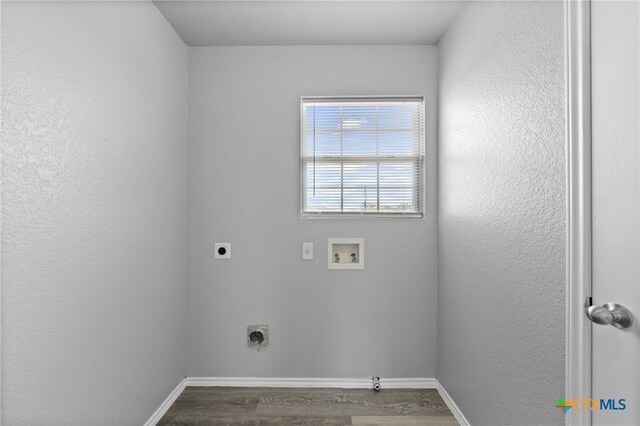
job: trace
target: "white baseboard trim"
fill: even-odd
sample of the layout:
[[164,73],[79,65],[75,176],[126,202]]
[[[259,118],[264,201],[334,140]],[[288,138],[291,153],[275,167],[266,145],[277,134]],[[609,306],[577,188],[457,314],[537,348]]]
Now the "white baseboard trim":
[[[372,378],[353,378],[349,379],[339,378],[268,378],[246,377],[186,377],[186,386],[239,387],[272,387],[295,388],[342,388],[363,389],[372,388]],[[382,389],[412,388],[415,389],[436,389],[436,379],[432,378],[381,378],[380,382]]]
[[185,378],[180,382],[163,402],[160,406],[145,423],[144,426],[155,426],[160,420],[183,391],[187,385],[186,386],[187,379]]
[[[155,426],[187,386],[212,387],[272,387],[295,388],[337,388],[368,389],[372,387],[372,378],[364,378],[347,379],[339,378],[267,378],[245,377],[188,377],[182,380],[143,426]],[[461,426],[470,426],[470,424],[454,401],[437,379],[433,378],[380,378],[381,389],[399,389],[403,388],[416,389],[437,389],[450,410]]]
[[461,426],[470,426],[470,424],[460,409],[445,389],[440,382],[436,378],[436,387],[441,396],[454,416]]

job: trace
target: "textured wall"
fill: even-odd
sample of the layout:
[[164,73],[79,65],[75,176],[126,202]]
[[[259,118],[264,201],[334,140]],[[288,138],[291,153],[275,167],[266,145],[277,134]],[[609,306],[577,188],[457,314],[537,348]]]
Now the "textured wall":
[[187,49],[151,2],[3,2],[2,21],[2,293],[2,424],[143,424],[185,374],[186,188],[186,129]]
[[489,2],[469,4],[439,45],[439,171],[438,377],[472,424],[563,424],[563,415],[552,408],[555,398],[563,394],[564,370],[565,201],[563,9],[562,2]]
[[[436,334],[436,214],[435,201],[436,49],[432,47],[271,47],[191,48],[189,79],[189,256],[188,344],[189,376],[321,377],[431,377],[435,376]],[[299,214],[299,97],[305,95],[365,95],[418,94],[426,95],[427,125],[427,183],[426,214],[424,219],[300,219]],[[365,237],[366,265],[364,270],[327,270],[327,237]],[[269,324],[270,345],[260,353],[246,347],[246,327],[250,324]],[[231,242],[233,257],[229,260],[213,260],[213,242]],[[301,242],[315,243],[315,261],[301,261]]]

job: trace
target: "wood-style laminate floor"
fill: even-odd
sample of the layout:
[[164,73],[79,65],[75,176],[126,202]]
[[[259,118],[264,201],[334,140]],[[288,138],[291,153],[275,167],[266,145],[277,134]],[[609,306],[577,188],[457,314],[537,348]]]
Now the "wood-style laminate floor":
[[224,387],[187,387],[177,399],[157,425],[163,426],[206,425],[333,425],[405,426],[410,425],[433,425],[452,426],[458,424],[436,389],[384,389],[378,392],[361,389],[250,388]]

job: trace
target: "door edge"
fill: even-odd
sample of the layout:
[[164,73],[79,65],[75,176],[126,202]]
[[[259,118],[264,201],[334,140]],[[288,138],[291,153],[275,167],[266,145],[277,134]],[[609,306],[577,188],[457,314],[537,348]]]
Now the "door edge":
[[[592,389],[592,348],[591,323],[584,317],[583,308],[585,298],[591,296],[592,266],[591,179],[591,113],[590,0],[565,0],[565,24],[566,124],[567,185],[566,310],[565,399],[590,398]],[[569,410],[565,416],[565,426],[592,425],[590,410]]]

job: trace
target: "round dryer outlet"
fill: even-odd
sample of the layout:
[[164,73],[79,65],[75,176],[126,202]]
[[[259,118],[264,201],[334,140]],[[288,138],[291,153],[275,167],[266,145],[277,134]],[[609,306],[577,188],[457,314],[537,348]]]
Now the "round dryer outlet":
[[266,346],[268,342],[268,326],[264,325],[251,325],[247,327],[247,341],[249,347],[256,347],[258,348]]

